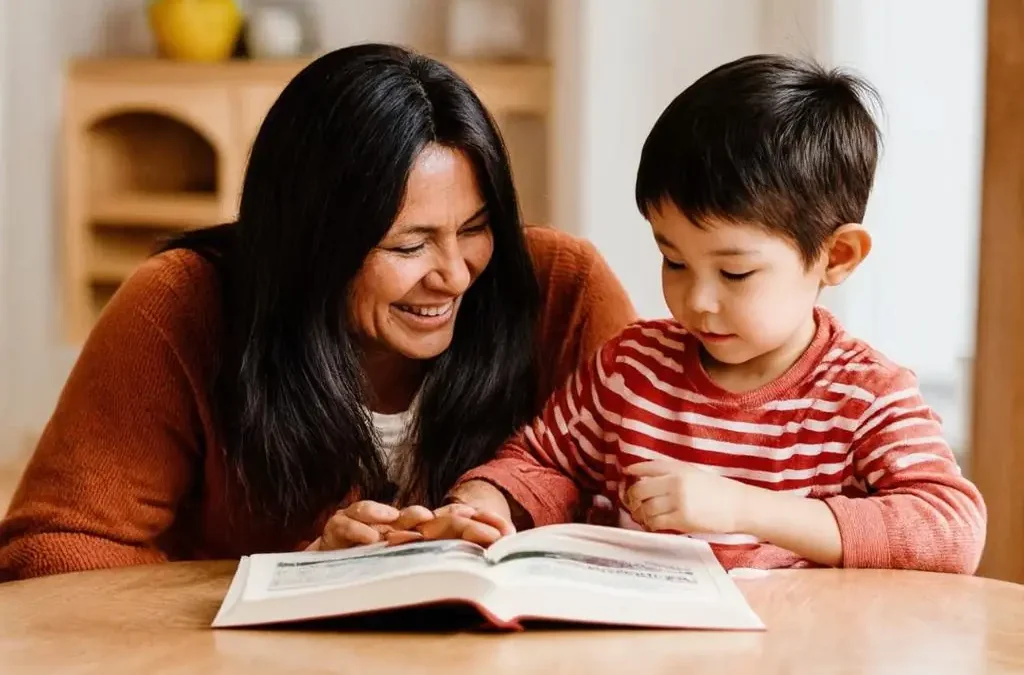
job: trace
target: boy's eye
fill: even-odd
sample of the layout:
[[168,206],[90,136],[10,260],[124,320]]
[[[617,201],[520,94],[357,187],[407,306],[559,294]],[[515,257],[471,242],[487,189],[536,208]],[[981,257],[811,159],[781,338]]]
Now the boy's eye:
[[745,279],[751,276],[755,271],[750,271],[742,273],[733,273],[722,270],[721,273],[724,278],[731,281],[740,281]]
[[663,256],[663,264],[667,269],[674,270],[680,270],[685,268],[685,264],[681,263],[674,262],[667,258]]

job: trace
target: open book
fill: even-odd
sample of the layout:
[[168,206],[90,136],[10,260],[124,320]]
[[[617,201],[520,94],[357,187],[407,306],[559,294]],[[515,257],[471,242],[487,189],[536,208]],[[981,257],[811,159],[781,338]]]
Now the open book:
[[764,626],[703,540],[581,524],[565,524],[527,530],[502,539],[487,549],[464,541],[419,542],[391,547],[380,544],[332,552],[303,552],[244,556],[212,626],[216,627],[246,626],[371,613],[386,610],[437,604],[459,603],[474,606],[495,628],[516,629],[526,619],[646,627],[763,630]]

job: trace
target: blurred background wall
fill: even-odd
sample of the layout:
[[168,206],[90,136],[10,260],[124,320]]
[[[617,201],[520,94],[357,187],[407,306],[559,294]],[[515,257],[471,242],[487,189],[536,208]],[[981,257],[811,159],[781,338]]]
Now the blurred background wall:
[[[852,331],[918,372],[927,395],[946,420],[948,436],[961,454],[967,451],[969,371],[974,339],[986,4],[979,0],[556,0],[521,0],[527,57],[551,61],[556,82],[548,180],[523,189],[547,191],[551,224],[591,239],[605,255],[645,316],[664,315],[656,250],[633,203],[633,182],[643,138],[668,101],[698,76],[725,61],[753,52],[780,51],[814,56],[827,65],[848,66],[869,78],[882,93],[886,147],[866,222],[876,237],[876,250],[852,281],[825,299]],[[79,347],[66,341],[61,330],[60,170],[64,74],[68,59],[85,56],[152,55],[154,49],[142,0],[0,0],[0,430],[0,456],[12,454],[45,423]],[[310,0],[304,6],[315,18],[321,50],[367,40],[394,41],[440,55],[446,50],[448,6],[444,0]],[[528,184],[535,176],[522,173],[516,180]]]

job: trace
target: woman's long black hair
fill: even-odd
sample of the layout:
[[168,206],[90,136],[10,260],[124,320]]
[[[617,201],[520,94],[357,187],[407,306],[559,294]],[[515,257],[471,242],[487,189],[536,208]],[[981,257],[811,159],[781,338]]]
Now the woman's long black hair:
[[471,88],[444,64],[395,46],[366,43],[334,51],[313,61],[288,84],[268,113],[255,140],[245,176],[237,223],[184,234],[163,248],[191,248],[213,261],[220,273],[225,324],[223,350],[214,391],[228,459],[252,507],[276,522],[308,522],[358,488],[364,498],[387,500],[389,489],[385,466],[375,447],[373,426],[363,405],[366,391],[358,347],[346,323],[346,292],[369,251],[382,239],[398,215],[412,163],[428,143],[462,150],[472,163],[487,206],[495,247],[490,263],[463,297],[450,348],[430,363],[420,398],[417,465],[429,505],[437,505],[461,473],[491,458],[500,444],[533,414],[536,391],[532,339],[540,293],[526,245],[506,150],[495,124]]

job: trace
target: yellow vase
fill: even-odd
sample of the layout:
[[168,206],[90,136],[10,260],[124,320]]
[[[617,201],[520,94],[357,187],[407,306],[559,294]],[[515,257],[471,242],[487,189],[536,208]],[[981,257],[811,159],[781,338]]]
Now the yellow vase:
[[190,61],[214,62],[229,59],[242,29],[243,17],[233,0],[154,0],[149,7],[150,26],[162,54],[171,58]]

